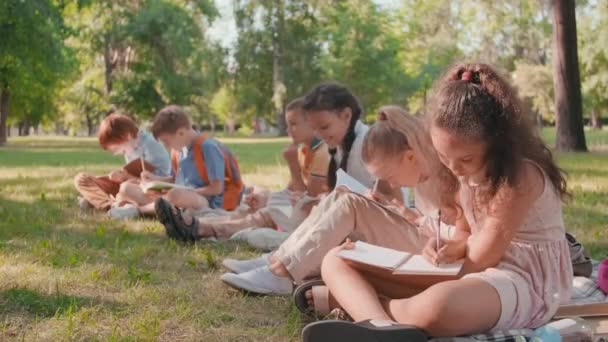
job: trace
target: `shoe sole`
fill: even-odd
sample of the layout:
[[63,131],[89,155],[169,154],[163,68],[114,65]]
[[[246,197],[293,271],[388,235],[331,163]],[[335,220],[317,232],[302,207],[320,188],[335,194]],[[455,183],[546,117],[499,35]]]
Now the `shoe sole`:
[[[248,282],[242,281],[240,279],[236,279],[229,277],[222,276],[220,278],[224,283],[233,288],[246,293],[246,294],[261,295],[287,296],[291,294],[288,294],[277,293],[267,289],[257,287],[252,285]],[[234,275],[233,273],[229,273],[226,275]]]
[[365,326],[352,322],[333,320],[329,320],[311,323],[302,330],[302,342],[333,342],[338,341],[361,342],[401,342],[405,341],[412,342],[427,342],[427,336],[420,329],[412,328],[405,328],[402,326],[376,327]]
[[164,226],[167,236],[173,239],[180,241],[184,241],[184,239],[180,236],[175,228],[171,217],[169,217],[170,214],[166,212],[164,208],[161,203],[162,198],[159,198],[155,203],[154,209],[158,220]]

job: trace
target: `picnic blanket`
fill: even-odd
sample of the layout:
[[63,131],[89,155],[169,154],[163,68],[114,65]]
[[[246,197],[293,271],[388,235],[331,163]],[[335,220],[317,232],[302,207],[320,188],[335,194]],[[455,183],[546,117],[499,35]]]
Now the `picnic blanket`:
[[568,304],[573,305],[600,303],[608,302],[608,296],[598,287],[597,280],[597,276],[599,264],[599,261],[593,260],[593,271],[591,277],[573,277],[573,284],[571,300]]

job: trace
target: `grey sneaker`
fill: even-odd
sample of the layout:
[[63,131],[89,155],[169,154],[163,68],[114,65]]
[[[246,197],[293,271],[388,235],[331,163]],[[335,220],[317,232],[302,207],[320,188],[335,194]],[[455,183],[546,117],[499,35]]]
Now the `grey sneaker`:
[[233,273],[239,274],[247,272],[254,269],[268,265],[269,261],[270,253],[266,253],[256,258],[245,260],[240,260],[228,258],[223,260],[222,264],[228,270]]
[[140,215],[138,208],[132,205],[127,205],[119,207],[114,207],[109,210],[107,214],[111,217],[115,219],[127,219],[139,217]]
[[231,287],[253,293],[271,295],[278,295],[283,296],[292,294],[293,284],[290,279],[276,276],[270,270],[268,266],[264,266],[241,274],[227,273],[224,274],[219,278]]
[[90,202],[82,197],[79,196],[77,200],[78,204],[79,207],[81,211],[85,212],[93,210],[94,208]]

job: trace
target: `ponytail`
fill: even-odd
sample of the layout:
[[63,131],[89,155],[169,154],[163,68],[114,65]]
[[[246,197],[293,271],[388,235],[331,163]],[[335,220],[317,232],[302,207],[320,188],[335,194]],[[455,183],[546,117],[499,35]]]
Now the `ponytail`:
[[349,155],[356,137],[355,129],[356,125],[362,114],[362,109],[360,104],[356,97],[352,94],[348,88],[336,83],[325,83],[315,87],[304,99],[303,109],[307,112],[312,111],[332,111],[336,112],[349,108],[351,111],[351,116],[347,132],[340,145],[342,149],[342,158],[339,165],[335,162],[335,156],[338,149],[328,149],[331,157],[328,170],[328,187],[333,190],[336,184],[336,173],[339,167],[348,172],[347,166]]

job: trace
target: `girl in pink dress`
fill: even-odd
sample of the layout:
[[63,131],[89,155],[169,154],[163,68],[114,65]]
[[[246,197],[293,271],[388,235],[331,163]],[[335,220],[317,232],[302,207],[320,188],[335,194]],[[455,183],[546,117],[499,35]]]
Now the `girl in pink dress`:
[[[555,313],[559,305],[569,300],[572,280],[572,269],[563,221],[561,203],[568,195],[564,174],[554,161],[551,153],[536,133],[528,116],[514,90],[505,79],[488,64],[463,64],[452,67],[437,83],[427,115],[432,143],[443,165],[450,170],[454,177],[444,180],[443,190],[457,189],[451,205],[459,211],[455,232],[449,240],[441,241],[437,250],[437,241],[430,237],[422,254],[433,263],[447,263],[464,258],[464,265],[457,277],[400,276],[364,269],[335,255],[340,248],[352,248],[348,243],[325,256],[322,267],[322,276],[330,291],[334,305],[342,307],[358,324],[332,321],[315,323],[305,329],[305,341],[324,336],[355,337],[353,341],[372,336],[381,340],[383,336],[398,337],[399,327],[407,325],[419,328],[434,336],[455,336],[489,331],[494,329],[535,328],[547,323]],[[383,143],[377,141],[378,156],[383,156]],[[401,134],[396,127],[391,134]],[[388,174],[395,170],[379,170]]]

